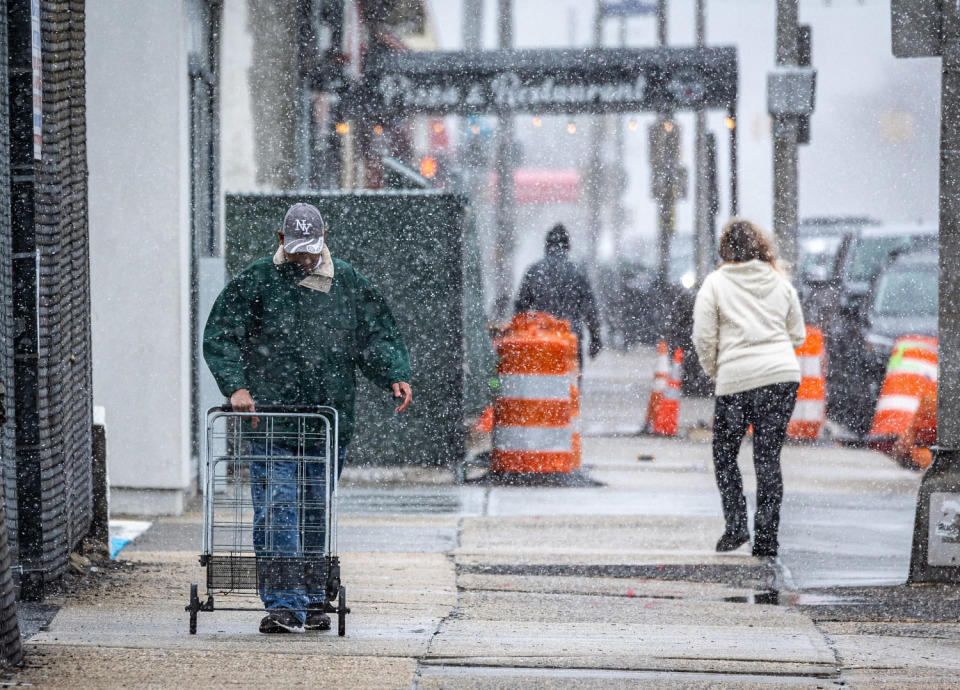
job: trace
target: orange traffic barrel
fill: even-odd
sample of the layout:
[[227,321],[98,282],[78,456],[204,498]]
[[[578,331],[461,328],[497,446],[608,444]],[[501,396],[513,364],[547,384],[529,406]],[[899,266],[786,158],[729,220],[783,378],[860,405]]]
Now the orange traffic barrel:
[[571,343],[568,323],[542,313],[525,313],[515,316],[508,332],[494,343],[500,359],[498,370],[500,382],[499,394],[494,404],[493,444],[491,469],[496,472],[523,473],[570,472],[574,466],[570,382],[571,363],[576,357],[575,340]]
[[672,361],[662,398],[657,406],[652,419],[651,430],[653,434],[668,436],[676,436],[678,432],[683,352],[682,348],[675,348]]
[[935,395],[937,379],[937,339],[928,337],[911,335],[899,338],[895,343],[888,365],[885,379],[877,402],[873,423],[868,438],[869,446],[888,453],[892,453],[900,438],[909,432],[925,395]]
[[800,440],[813,440],[817,439],[826,420],[826,386],[824,362],[825,358],[824,339],[820,329],[807,324],[805,341],[796,351],[801,373],[801,381],[798,388],[796,404],[787,428],[788,438]]
[[644,428],[647,433],[652,433],[655,419],[663,399],[670,373],[670,365],[666,340],[660,340],[657,345],[657,358],[654,373],[653,387],[649,399]]
[[570,389],[571,411],[571,432],[573,457],[572,468],[577,469],[581,468],[582,452],[582,436],[580,406],[580,370],[577,356],[578,346],[577,336],[569,329],[568,322],[561,320],[558,330],[560,334],[566,338],[570,347]]

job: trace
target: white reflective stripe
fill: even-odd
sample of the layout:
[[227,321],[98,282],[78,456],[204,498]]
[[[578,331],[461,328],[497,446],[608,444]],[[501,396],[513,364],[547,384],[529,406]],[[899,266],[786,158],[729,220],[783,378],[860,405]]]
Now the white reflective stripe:
[[894,366],[888,368],[888,373],[910,373],[919,374],[933,381],[937,381],[937,365],[920,360],[904,357]]
[[802,378],[823,378],[823,376],[820,356],[799,356],[798,358]]
[[680,381],[682,374],[682,369],[679,363],[674,362],[671,368],[670,373],[670,378],[675,381]]
[[657,373],[666,374],[667,371],[669,371],[669,360],[668,355],[664,354],[657,357],[656,370]]
[[582,428],[581,417],[571,417],[570,429],[572,434],[581,434]]
[[572,451],[572,431],[569,426],[556,428],[542,427],[508,426],[496,426],[493,431],[493,448],[497,450],[516,450],[554,452]]
[[500,375],[500,397],[524,399],[570,399],[570,378],[566,375],[511,375]]
[[661,392],[665,390],[667,386],[667,382],[666,378],[660,377],[655,379],[653,389],[655,391]]
[[876,409],[877,412],[888,410],[904,411],[914,413],[918,410],[921,400],[917,397],[901,395],[886,395],[881,397],[878,401]]
[[825,420],[825,402],[821,400],[798,400],[790,421],[815,422],[821,422]]
[[668,386],[664,392],[664,398],[672,400],[679,400],[681,396],[681,390],[679,386]]

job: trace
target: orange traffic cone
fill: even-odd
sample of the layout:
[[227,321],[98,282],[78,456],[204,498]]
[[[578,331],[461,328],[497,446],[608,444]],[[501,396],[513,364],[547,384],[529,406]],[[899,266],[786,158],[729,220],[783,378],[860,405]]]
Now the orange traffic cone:
[[825,354],[823,333],[817,328],[807,325],[806,330],[807,336],[805,341],[796,351],[801,371],[801,380],[798,390],[796,405],[787,429],[787,434],[790,439],[815,440],[819,437],[821,429],[826,420],[826,385],[823,362]]
[[493,406],[487,406],[479,418],[472,428],[473,433],[489,433],[493,430],[494,416]]
[[666,390],[670,369],[667,344],[665,340],[660,340],[657,345],[657,359],[654,374],[654,381],[648,404],[644,428],[647,433],[653,433],[653,426]]
[[674,351],[673,360],[662,398],[654,414],[652,424],[652,432],[659,435],[670,436],[676,436],[678,432],[679,407],[681,391],[681,379],[683,355],[682,349],[678,348]]

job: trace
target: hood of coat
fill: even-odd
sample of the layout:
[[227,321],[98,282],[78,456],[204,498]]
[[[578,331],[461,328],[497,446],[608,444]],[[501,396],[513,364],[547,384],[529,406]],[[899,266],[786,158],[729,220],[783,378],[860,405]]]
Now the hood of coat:
[[723,277],[758,298],[765,298],[781,283],[783,277],[770,263],[757,259],[745,262],[726,264],[720,267],[719,272]]

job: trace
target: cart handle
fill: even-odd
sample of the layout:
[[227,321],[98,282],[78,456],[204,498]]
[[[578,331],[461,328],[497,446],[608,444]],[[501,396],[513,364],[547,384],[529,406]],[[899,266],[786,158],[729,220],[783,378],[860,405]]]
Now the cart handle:
[[[260,413],[319,414],[327,412],[330,408],[323,405],[295,405],[291,406],[277,405],[265,405],[263,406],[257,406],[254,412],[237,412],[253,415]],[[227,412],[234,412],[232,405],[227,404],[213,408],[214,411]]]

